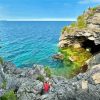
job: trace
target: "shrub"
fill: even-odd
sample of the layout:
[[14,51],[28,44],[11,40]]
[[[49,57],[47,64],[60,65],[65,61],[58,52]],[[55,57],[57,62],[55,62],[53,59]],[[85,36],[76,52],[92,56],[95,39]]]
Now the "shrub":
[[1,56],[0,59],[0,64],[3,64],[3,60]]
[[62,34],[66,31],[67,27],[66,25],[62,30]]
[[81,16],[79,16],[77,20],[77,27],[80,29],[88,27],[87,26],[86,21],[83,15]]
[[74,22],[69,26],[74,27],[76,27],[76,23]]
[[94,13],[90,13],[92,14],[89,14],[89,17],[94,16]]
[[2,86],[3,89],[7,88],[6,87],[6,81],[3,81]]
[[86,28],[87,26],[86,21],[84,15],[80,16],[79,16],[77,20],[77,22],[73,22],[70,26],[65,26],[62,30],[62,35],[66,30],[67,33],[71,33],[71,34],[75,33],[75,30],[78,29]]
[[51,77],[51,69],[49,67],[45,67],[44,69],[46,73],[47,78],[48,77]]
[[91,8],[91,10],[95,11],[97,8],[98,7],[95,7]]
[[0,96],[0,100],[17,100],[17,99],[16,95],[15,95],[13,90],[11,90],[6,93],[1,97]]
[[43,75],[39,75],[37,78],[37,80],[44,82],[44,76]]

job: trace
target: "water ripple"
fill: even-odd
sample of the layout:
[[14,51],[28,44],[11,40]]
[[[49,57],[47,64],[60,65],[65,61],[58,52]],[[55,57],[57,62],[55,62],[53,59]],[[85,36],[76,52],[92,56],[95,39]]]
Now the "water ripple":
[[0,22],[0,36],[1,38],[0,43],[2,47],[0,50],[0,55],[4,57],[5,60],[11,61],[17,65],[18,67],[25,66],[30,66],[35,63],[40,64],[57,67],[57,62],[53,61],[51,58],[51,56],[57,52],[57,45],[60,34],[60,31],[62,28],[64,26],[71,23],[72,22]]

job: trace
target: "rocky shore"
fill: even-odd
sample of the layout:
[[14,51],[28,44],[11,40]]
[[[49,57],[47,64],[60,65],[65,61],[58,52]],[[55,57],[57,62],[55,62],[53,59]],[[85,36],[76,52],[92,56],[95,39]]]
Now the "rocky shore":
[[[44,66],[37,65],[33,65],[33,67],[31,68],[15,68],[17,67],[13,64],[9,62],[4,62],[3,65],[0,65],[0,88],[1,86],[0,93],[0,97],[4,96],[8,92],[12,90],[14,91],[14,95],[16,96],[16,99],[13,99],[13,97],[10,99],[6,99],[9,100],[100,100],[100,62],[100,56],[97,55],[93,58],[92,58],[88,64],[90,67],[90,69],[85,73],[81,73],[73,78],[71,79],[66,79],[62,77],[58,76],[53,76],[52,74],[51,78],[47,77],[46,73],[44,69]],[[52,85],[48,94],[40,95],[41,90],[43,85],[43,82],[39,80],[37,80],[37,77],[41,75],[43,75],[44,79],[48,78]],[[7,100],[5,99],[0,99],[1,100]],[[6,84],[4,83],[5,81],[6,83]]]
[[87,8],[89,9],[85,11],[81,14],[83,15],[78,16],[77,21],[72,23],[68,26],[65,26],[62,30],[59,40],[58,46],[59,48],[59,52],[61,52],[52,58],[59,60],[57,59],[62,60],[64,68],[68,67],[69,66],[68,63],[69,61],[69,63],[72,68],[70,71],[72,75],[73,76],[74,76],[81,72],[85,72],[88,68],[89,70],[89,66],[87,66],[87,62],[89,62],[89,59],[92,58],[93,58],[93,56],[97,54],[99,57],[100,49],[100,5],[92,8]]

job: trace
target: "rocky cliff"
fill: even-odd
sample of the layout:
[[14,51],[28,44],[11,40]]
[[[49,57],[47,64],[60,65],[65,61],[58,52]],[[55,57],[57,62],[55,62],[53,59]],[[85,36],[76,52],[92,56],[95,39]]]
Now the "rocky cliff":
[[77,18],[77,22],[73,23],[69,26],[64,27],[64,28],[60,37],[58,46],[61,48],[67,47],[73,45],[76,47],[82,47],[86,49],[86,48],[90,48],[92,53],[96,53],[96,52],[100,51],[100,6],[93,8],[89,8],[87,12],[86,10],[82,15]]
[[62,30],[61,37],[60,35],[58,46],[60,48],[60,52],[63,56],[63,64],[64,68],[69,66],[68,63],[69,62],[71,61],[71,65],[70,69],[72,66],[71,72],[72,70],[71,75],[73,71],[74,73],[74,75],[80,73],[80,72],[84,72],[90,67],[87,64],[87,63],[91,57],[92,58],[96,53],[97,55],[100,51],[100,6],[99,6],[92,8],[88,8],[88,10],[84,11],[83,14],[78,17],[76,22],[72,23],[68,26],[65,26]]

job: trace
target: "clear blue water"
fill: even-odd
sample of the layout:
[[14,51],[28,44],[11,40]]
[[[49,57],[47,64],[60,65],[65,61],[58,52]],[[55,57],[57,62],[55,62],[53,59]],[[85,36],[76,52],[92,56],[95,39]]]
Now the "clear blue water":
[[0,56],[1,56],[5,59],[3,60],[11,61],[15,64],[16,64],[17,67],[32,66],[32,64],[38,64],[45,65],[53,67],[55,67],[59,66],[59,64],[58,62],[53,60],[52,57],[56,52],[57,54],[57,44],[59,40],[60,32],[61,34],[61,29],[65,26],[70,24],[72,22],[59,22],[55,21],[49,22],[33,22],[16,22],[18,21],[13,22],[7,21],[3,22],[4,21],[0,22],[0,46],[3,48],[0,48]]

